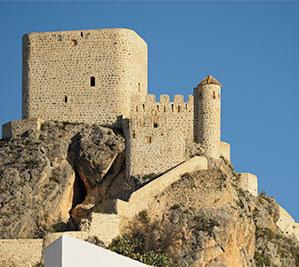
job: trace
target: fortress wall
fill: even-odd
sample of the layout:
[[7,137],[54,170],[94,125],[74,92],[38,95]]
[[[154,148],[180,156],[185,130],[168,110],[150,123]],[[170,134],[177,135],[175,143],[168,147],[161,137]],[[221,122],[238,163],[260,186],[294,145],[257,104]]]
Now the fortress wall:
[[[129,112],[131,94],[139,94],[144,97],[147,93],[147,43],[133,31],[128,29],[101,29],[97,30],[32,33],[25,35],[23,41],[23,118],[39,117],[45,120],[51,120],[92,123],[111,124],[115,122],[118,116],[123,114],[126,116]],[[92,80],[94,76],[94,87]]]
[[107,245],[111,243],[113,239],[120,235],[120,219],[118,214],[107,214],[97,213],[93,212],[91,216],[91,222],[89,230],[89,236],[93,237],[94,236],[95,236]]
[[34,130],[40,130],[41,125],[43,122],[44,121],[38,118],[32,118],[30,119],[11,121],[7,123],[2,126],[2,138],[6,138],[15,137],[21,135],[25,132],[31,129]]
[[[143,210],[148,209],[149,205],[154,201],[155,197],[160,194],[169,186],[180,179],[182,175],[196,171],[201,170],[207,170],[208,166],[207,158],[203,157],[196,156],[192,158],[173,169],[142,187],[138,190],[132,193],[129,199],[127,207],[126,212],[120,215],[126,216],[130,218],[134,216]],[[123,207],[120,204],[119,207]]]
[[231,160],[230,149],[230,144],[226,142],[222,141],[220,143],[220,155],[224,157],[226,159],[230,161]]
[[41,262],[42,258],[42,247],[43,239],[2,239],[0,242],[0,266],[11,267],[34,267]]
[[82,226],[82,231],[72,231],[62,232],[50,233],[45,236],[43,240],[43,248],[47,247],[62,236],[68,236],[79,239],[83,240],[87,240],[87,239],[92,237],[96,237],[107,245],[111,243],[113,239],[120,235],[120,224],[121,224],[120,220],[119,215],[115,214],[109,214],[97,213],[93,212],[91,215],[90,225],[86,226],[87,227]]
[[241,189],[249,191],[253,196],[257,196],[258,192],[258,179],[256,175],[249,173],[240,173],[240,177],[239,186]]
[[88,232],[82,231],[65,231],[67,232],[62,232],[50,233],[44,236],[42,244],[43,249],[45,249],[47,247],[62,236],[66,235],[69,236],[83,240],[86,240],[90,236]]
[[280,205],[279,208],[279,215],[280,213],[279,219],[276,224],[277,224],[278,228],[287,236],[291,236],[295,232],[296,224],[294,220],[290,214],[283,208]]
[[130,118],[124,126],[124,131],[126,136],[127,148],[127,169],[128,175],[137,176],[141,176],[152,173],[161,173],[188,159],[187,153],[187,143],[193,141],[193,96],[189,96],[189,100],[185,103],[182,95],[176,95],[171,103],[168,95],[161,95],[160,102],[156,102],[155,95],[147,95],[144,103],[139,96],[134,96],[132,102],[133,104],[131,109]]
[[293,232],[295,236],[299,243],[299,223],[295,223],[293,227]]
[[136,191],[132,193],[128,201],[129,202],[118,199],[103,201],[100,206],[100,211],[104,213],[111,213],[120,216],[120,218],[126,217],[131,218],[133,217],[143,210],[148,209],[150,204],[154,201],[156,196],[162,193],[166,188],[180,179],[185,173],[189,173],[200,170],[204,170],[208,169],[208,160],[204,157],[196,156],[179,165],[145,185]]

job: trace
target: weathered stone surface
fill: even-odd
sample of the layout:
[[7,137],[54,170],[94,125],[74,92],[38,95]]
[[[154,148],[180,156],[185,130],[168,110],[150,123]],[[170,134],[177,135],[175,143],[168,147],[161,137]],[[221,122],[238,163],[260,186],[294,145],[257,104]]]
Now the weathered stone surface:
[[41,267],[42,255],[42,247],[43,239],[5,239],[0,241],[0,266],[3,267]]
[[[41,130],[27,131],[20,136],[0,141],[0,226],[0,238],[34,238],[43,236],[47,231],[66,230],[72,230],[77,217],[81,218],[88,214],[84,213],[79,216],[71,210],[82,203],[90,205],[94,205],[109,195],[115,195],[115,187],[110,194],[109,189],[115,178],[121,183],[123,178],[124,168],[124,140],[120,134],[114,133],[112,129],[94,125],[72,124],[53,122],[47,122],[41,125]],[[70,218],[70,213],[74,214],[74,218]]]
[[[0,238],[32,238],[43,237],[46,233],[61,230],[84,239],[92,237],[102,241],[107,245],[117,235],[135,231],[144,241],[144,249],[158,251],[170,256],[176,266],[204,266],[208,267],[221,266],[261,266],[262,262],[270,266],[297,266],[299,262],[298,246],[295,239],[286,237],[276,226],[280,217],[279,209],[274,200],[263,195],[256,197],[239,187],[241,175],[235,172],[230,162],[224,158],[217,160],[195,157],[175,168],[153,181],[145,179],[137,182],[133,177],[125,177],[125,148],[123,136],[115,130],[94,125],[74,124],[51,122],[44,122],[40,130],[28,131],[9,139],[0,141],[0,225]],[[101,203],[115,202],[116,211],[125,210],[123,214],[108,214],[94,213],[101,210]],[[127,218],[143,209],[147,209],[148,217],[143,217],[143,222],[133,219],[133,223]],[[63,233],[55,233],[46,236],[43,242],[47,242]],[[72,231],[78,228],[82,231]]]
[[[115,135],[112,129],[106,128],[88,128],[83,131],[74,137],[69,148],[69,154],[68,158],[74,167],[83,183],[86,191],[86,199],[72,210],[72,218],[78,223],[80,219],[88,216],[93,207],[105,199],[110,186],[117,175],[124,173],[125,159],[124,149],[125,149],[124,139],[119,135]],[[124,179],[125,175],[120,178]]]
[[22,108],[23,118],[39,117],[45,120],[67,121],[72,122],[108,124],[110,125],[116,122],[118,115],[128,115],[131,104],[131,96],[135,94],[147,95],[147,44],[137,33],[129,29],[110,29],[85,30],[50,32],[38,32],[25,34],[23,38],[23,89]]
[[[140,214],[132,221],[123,226],[123,233],[127,236],[138,236],[143,241],[144,251],[157,251],[171,257],[173,266],[183,266],[214,267],[226,266],[247,267],[263,266],[263,261],[271,264],[265,266],[296,266],[299,262],[299,249],[295,239],[287,239],[276,225],[279,215],[278,207],[274,200],[265,196],[255,197],[250,193],[239,188],[240,175],[235,172],[232,165],[226,160],[210,160],[208,169],[184,175],[181,179],[170,186],[155,198],[145,213]],[[274,234],[275,238],[269,237],[269,232]]]

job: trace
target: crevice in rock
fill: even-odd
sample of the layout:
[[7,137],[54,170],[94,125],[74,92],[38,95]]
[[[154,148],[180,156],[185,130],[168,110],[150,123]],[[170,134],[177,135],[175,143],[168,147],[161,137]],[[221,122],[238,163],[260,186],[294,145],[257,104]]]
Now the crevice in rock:
[[83,203],[85,199],[87,194],[86,189],[82,180],[81,179],[79,174],[75,168],[75,179],[73,193],[74,191],[72,205],[72,209],[76,207],[79,204]]

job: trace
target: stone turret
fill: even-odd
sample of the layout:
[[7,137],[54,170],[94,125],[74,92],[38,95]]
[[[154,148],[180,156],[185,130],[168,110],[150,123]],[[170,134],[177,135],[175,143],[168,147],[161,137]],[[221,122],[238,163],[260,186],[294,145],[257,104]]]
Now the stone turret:
[[209,75],[203,80],[202,80],[194,91],[194,138],[196,143],[200,143],[205,149],[204,155],[213,158],[218,159],[220,156],[221,132],[220,122],[221,118],[221,84],[213,77]]

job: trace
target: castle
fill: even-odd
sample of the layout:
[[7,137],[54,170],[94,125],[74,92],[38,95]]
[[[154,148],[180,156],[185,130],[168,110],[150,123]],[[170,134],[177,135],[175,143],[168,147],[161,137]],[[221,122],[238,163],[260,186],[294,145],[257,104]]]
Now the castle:
[[[165,189],[178,181],[186,173],[208,170],[209,166],[207,158],[217,159],[222,158],[226,161],[230,161],[230,145],[221,140],[221,84],[213,77],[209,75],[200,82],[186,103],[182,95],[175,95],[172,103],[168,95],[161,95],[158,102],[154,95],[149,95],[147,85],[148,66],[147,43],[133,31],[128,29],[99,29],[95,30],[52,32],[30,33],[23,36],[23,61],[22,120],[11,121],[3,125],[2,136],[6,138],[20,136],[29,130],[39,130],[43,122],[50,120],[73,123],[97,124],[121,128],[124,134],[126,143],[126,173],[128,177],[156,174],[156,178],[132,193],[128,200],[116,199],[108,199],[99,204],[98,211],[91,214],[90,225],[77,231],[50,233],[42,239],[0,239],[0,257],[9,262],[17,262],[16,266],[24,266],[24,262],[30,262],[35,264],[41,260],[43,248],[64,234],[85,240],[91,237],[95,237],[107,244],[122,233],[122,227],[125,222],[148,208]],[[295,235],[299,241],[299,224],[281,207],[277,225],[286,236]],[[250,173],[238,173],[238,187],[257,197],[257,177]],[[68,211],[73,207],[71,202]]]
[[12,122],[3,127],[3,135],[7,137],[17,128],[23,129],[34,123],[38,126],[38,119],[85,123],[95,123],[112,126],[122,127],[126,140],[126,163],[128,175],[137,176],[166,171],[188,159],[190,154],[188,148],[197,143],[202,147],[202,155],[217,159],[221,155],[229,159],[230,149],[229,144],[221,142],[220,118],[221,114],[221,85],[213,76],[208,76],[201,81],[187,101],[180,95],[174,95],[174,101],[170,103],[170,97],[162,94],[158,103],[153,95],[149,95],[147,85],[148,77],[148,51],[146,42],[133,30],[125,29],[99,29],[97,30],[29,33],[23,36],[23,99],[22,104],[23,122],[16,125]]

